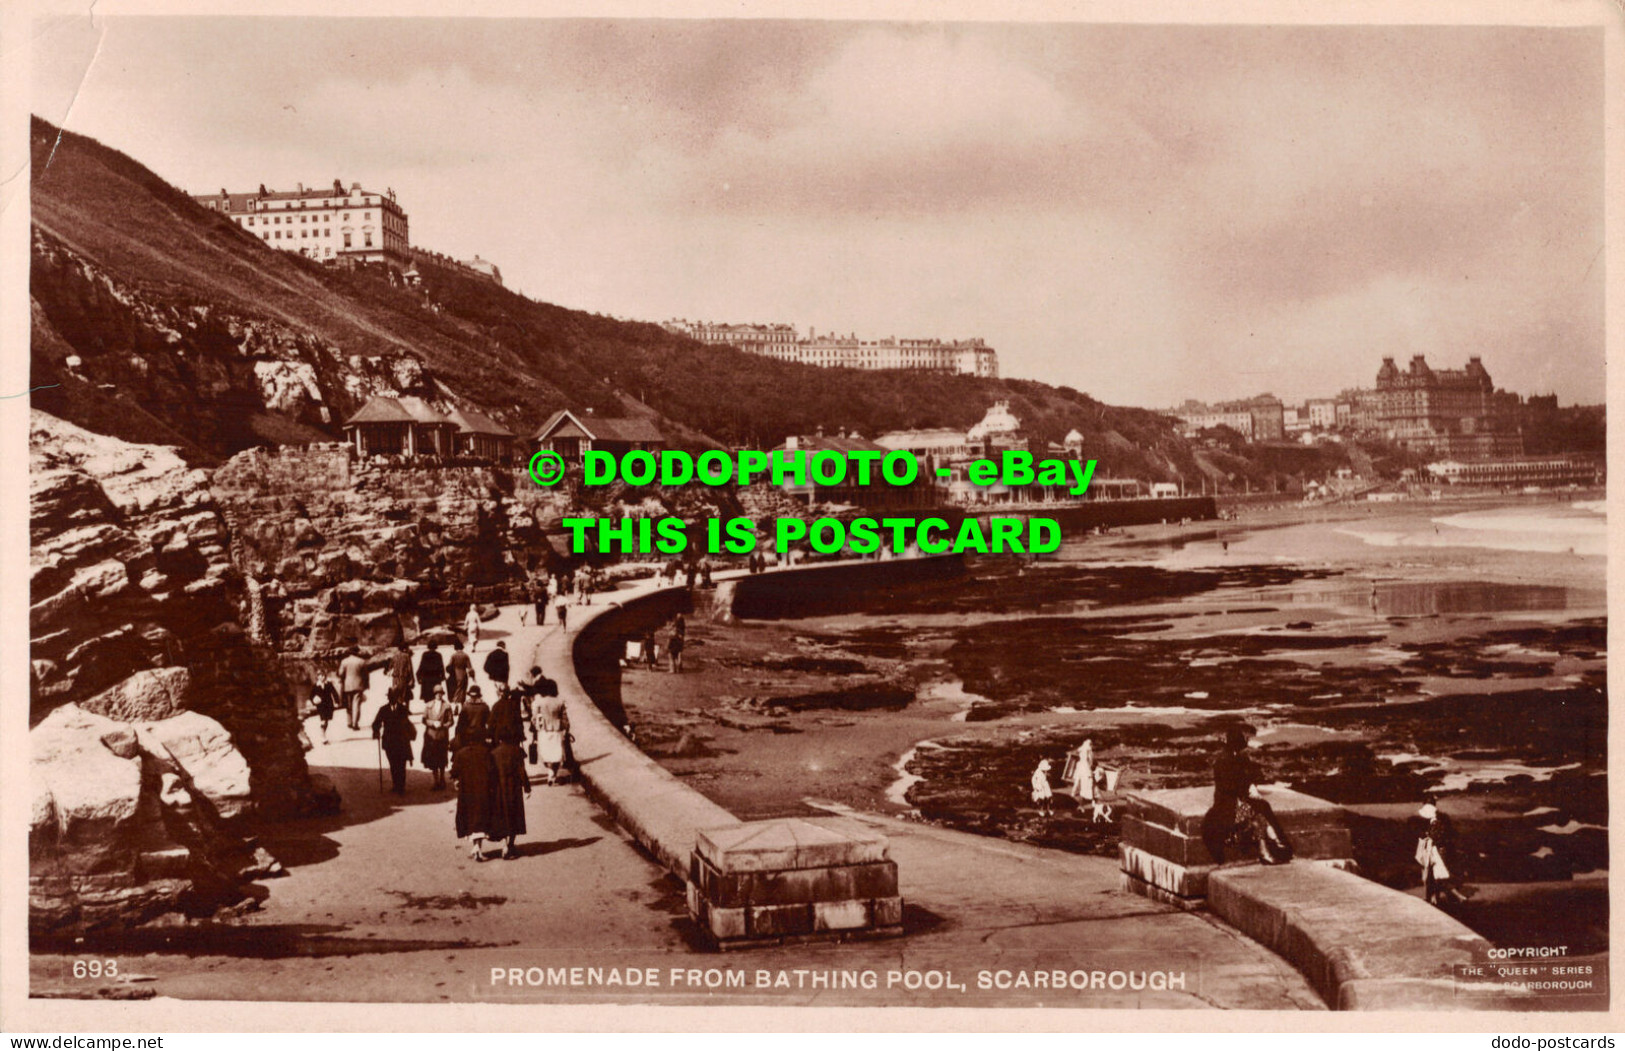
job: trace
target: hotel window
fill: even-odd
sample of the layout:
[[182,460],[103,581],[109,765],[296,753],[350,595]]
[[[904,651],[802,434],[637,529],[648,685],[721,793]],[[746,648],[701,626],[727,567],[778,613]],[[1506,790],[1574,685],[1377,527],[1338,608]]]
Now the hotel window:
[[325,236],[331,236],[331,229],[324,229],[323,234]]
[[344,213],[343,217],[344,221],[349,221],[350,217],[350,213]]
[[281,239],[281,232],[276,230],[275,234],[275,238],[277,239]]
[[302,230],[301,233],[301,239],[305,238],[309,236],[308,231]]
[[352,247],[352,235],[347,232],[343,235],[344,247],[347,248]]
[[368,232],[364,234],[364,247],[373,247],[372,233]]

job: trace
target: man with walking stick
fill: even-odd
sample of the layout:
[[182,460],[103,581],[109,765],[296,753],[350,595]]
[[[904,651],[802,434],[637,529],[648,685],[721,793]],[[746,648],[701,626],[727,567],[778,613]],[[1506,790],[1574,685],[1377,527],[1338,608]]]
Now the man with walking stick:
[[[372,728],[374,737],[379,741],[379,751],[388,759],[392,784],[391,791],[397,795],[404,795],[406,767],[412,760],[411,742],[416,738],[416,728],[411,722],[407,700],[408,695],[396,695],[376,716]],[[380,791],[382,783],[380,769]]]

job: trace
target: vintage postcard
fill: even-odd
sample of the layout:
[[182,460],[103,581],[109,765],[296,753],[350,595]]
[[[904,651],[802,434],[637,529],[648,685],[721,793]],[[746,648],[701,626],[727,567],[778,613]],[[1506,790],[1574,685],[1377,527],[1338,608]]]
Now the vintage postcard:
[[6,778],[7,1029],[466,1028],[538,1025],[823,1028],[851,1008],[879,1026],[1163,1027],[1302,1027],[1480,1029],[1518,1011],[1529,1029],[1595,1029],[1611,1009],[1607,346],[1618,339],[1606,230],[1618,216],[1619,11],[1598,3],[1412,8],[991,7],[480,9],[447,13],[120,7],[10,12],[5,303],[15,525]]

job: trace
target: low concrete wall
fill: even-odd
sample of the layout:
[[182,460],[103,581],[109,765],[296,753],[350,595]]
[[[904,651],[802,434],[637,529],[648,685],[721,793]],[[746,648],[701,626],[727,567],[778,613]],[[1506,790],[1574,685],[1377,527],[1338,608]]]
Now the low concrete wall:
[[1457,921],[1422,900],[1326,865],[1295,863],[1289,865],[1222,867],[1210,873],[1206,882],[1208,907],[1233,927],[1290,961],[1315,987],[1334,1010],[1465,1009],[1515,1010],[1528,1001],[1511,992],[1462,995],[1455,978],[1455,966],[1484,963],[1490,944]]
[[[597,597],[595,605],[569,607],[569,632],[546,634],[537,649],[537,660],[557,682],[570,711],[575,753],[588,794],[672,873],[687,880],[698,830],[741,824],[736,817],[669,773],[640,750],[620,729],[626,721],[620,697],[620,661],[626,639],[640,639],[645,631],[662,625],[678,612],[694,612],[696,601],[683,586],[646,585]],[[736,570],[718,574],[715,592],[697,592],[697,603],[729,610],[744,597],[752,609],[793,607],[801,593],[814,603],[829,602],[838,591],[851,595],[885,586],[959,575],[964,564],[956,557],[817,564],[775,570],[752,576]]]
[[557,682],[570,714],[573,748],[587,790],[597,803],[673,874],[686,879],[696,841],[695,830],[739,824],[736,817],[687,786],[638,749],[604,713],[577,673],[577,657],[579,653],[584,675],[601,693],[611,680],[614,684],[611,712],[619,710],[619,666],[605,667],[611,642],[618,646],[622,631],[642,630],[646,621],[666,619],[689,601],[683,588],[663,588],[600,605],[569,607],[570,632],[545,634],[537,649],[536,660]]

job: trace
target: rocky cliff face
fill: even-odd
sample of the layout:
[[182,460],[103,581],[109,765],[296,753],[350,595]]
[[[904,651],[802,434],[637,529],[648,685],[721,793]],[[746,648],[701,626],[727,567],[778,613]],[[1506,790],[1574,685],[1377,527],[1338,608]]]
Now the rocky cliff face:
[[553,556],[541,529],[548,517],[564,513],[565,497],[542,492],[511,469],[482,466],[430,466],[386,458],[359,459],[343,444],[324,444],[304,448],[256,449],[237,454],[212,475],[212,493],[232,525],[237,568],[262,583],[268,637],[282,650],[321,656],[353,644],[375,649],[415,636],[429,619],[453,621],[469,602],[519,601],[529,570]]
[[237,819],[252,806],[249,766],[219,722],[195,712],[180,711],[161,719],[114,720],[70,703],[55,709],[31,730],[30,932],[33,937],[63,937],[134,926],[165,916],[205,915],[221,909],[252,909],[265,894],[250,881],[282,874],[281,864],[239,832]]
[[292,697],[274,655],[242,630],[249,603],[243,580],[228,557],[229,537],[203,472],[188,467],[171,448],[129,443],[92,433],[36,410],[31,419],[30,464],[32,723],[69,702],[97,715],[128,721],[157,721],[190,710],[219,721],[247,761],[255,809],[268,814],[296,813],[318,805],[321,791],[309,780]]
[[36,406],[80,420],[96,431],[136,440],[152,437],[156,425],[195,462],[264,442],[320,441],[331,437],[344,416],[375,392],[434,394],[433,383],[419,360],[407,352],[371,355],[350,354],[301,325],[282,323],[273,317],[235,312],[216,303],[168,289],[162,292],[130,284],[36,227],[33,232],[32,293],[36,384],[56,383],[40,393]]

